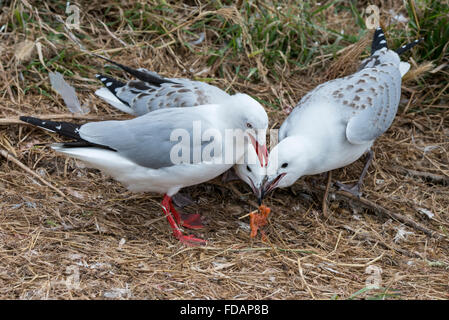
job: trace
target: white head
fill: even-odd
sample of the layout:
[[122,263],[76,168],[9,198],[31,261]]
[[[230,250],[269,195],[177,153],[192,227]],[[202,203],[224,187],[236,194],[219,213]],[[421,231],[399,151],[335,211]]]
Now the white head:
[[261,166],[257,155],[253,147],[247,149],[248,150],[245,156],[245,160],[243,164],[238,164],[234,166],[234,170],[238,177],[250,186],[253,192],[261,202],[262,185],[265,180],[266,172],[266,165]]
[[307,149],[308,144],[302,139],[296,136],[292,136],[284,139],[272,149],[269,155],[266,180],[262,187],[262,198],[273,189],[280,187],[287,187],[293,184],[302,176],[307,173],[307,171],[309,164],[309,156]]
[[265,166],[268,156],[266,145],[266,132],[268,128],[268,117],[262,105],[248,95],[239,93],[232,96],[231,97],[223,108],[227,115],[232,117],[234,124],[234,128],[243,130],[244,134],[248,137],[250,142],[257,154],[260,166]]

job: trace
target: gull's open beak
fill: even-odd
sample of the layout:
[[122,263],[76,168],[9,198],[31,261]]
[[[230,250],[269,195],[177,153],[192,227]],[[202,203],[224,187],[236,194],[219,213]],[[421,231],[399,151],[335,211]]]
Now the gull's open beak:
[[258,201],[258,205],[261,206],[265,195],[264,192],[263,188],[260,188],[260,191],[258,197],[257,196]]
[[268,162],[268,153],[267,149],[266,144],[261,145],[254,137],[252,134],[248,134],[250,138],[252,144],[256,151],[261,167],[266,166],[267,166]]
[[266,193],[265,192],[265,188],[266,182],[268,178],[268,176],[265,176],[259,188],[258,192],[257,196],[258,194],[257,200],[258,198],[258,203],[259,207],[261,205]]
[[261,188],[262,189],[260,193],[260,202],[262,201],[264,197],[278,185],[281,180],[286,174],[287,173],[282,173],[274,178],[274,179],[269,180],[269,179],[265,182]]
[[253,192],[256,196],[258,200],[259,205],[261,205],[263,197],[262,198],[263,187],[257,188],[254,183],[250,177],[248,177],[249,180],[251,184],[250,185],[251,188]]

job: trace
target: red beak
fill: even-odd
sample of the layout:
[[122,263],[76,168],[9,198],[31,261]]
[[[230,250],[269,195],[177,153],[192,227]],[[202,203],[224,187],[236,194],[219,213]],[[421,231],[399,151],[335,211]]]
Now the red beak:
[[266,146],[267,145],[260,145],[254,137],[250,134],[249,135],[249,136],[254,147],[260,163],[262,168],[264,165],[264,160],[265,162],[265,166],[267,166],[268,162],[268,152]]

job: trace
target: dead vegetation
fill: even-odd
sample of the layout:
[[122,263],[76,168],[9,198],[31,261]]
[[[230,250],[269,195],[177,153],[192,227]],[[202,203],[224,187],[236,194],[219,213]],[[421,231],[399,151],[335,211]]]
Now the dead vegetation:
[[[45,118],[79,121],[127,118],[95,97],[93,93],[100,85],[93,77],[96,72],[103,70],[102,61],[90,56],[89,52],[107,55],[121,63],[144,67],[167,76],[197,78],[231,91],[242,91],[257,97],[265,106],[273,127],[279,127],[289,110],[309,90],[320,83],[354,71],[368,51],[370,32],[354,43],[338,37],[326,30],[343,28],[346,35],[359,35],[351,10],[341,10],[342,3],[332,4],[318,13],[327,27],[314,29],[314,39],[280,28],[277,41],[265,29],[267,49],[261,45],[265,36],[251,29],[250,13],[271,12],[274,21],[285,28],[287,16],[281,15],[270,1],[222,6],[191,1],[186,4],[151,1],[148,8],[137,2],[115,3],[111,1],[79,1],[81,30],[69,29],[58,21],[66,19],[65,2],[37,2],[15,0],[0,8],[0,26],[7,25],[0,37],[0,299],[102,299],[106,298],[143,299],[343,299],[351,298],[408,299],[447,299],[449,290],[449,215],[449,138],[447,52],[437,60],[423,60],[415,51],[410,56],[413,66],[411,75],[403,84],[403,97],[398,114],[391,128],[374,145],[375,157],[365,180],[363,198],[357,199],[330,187],[325,215],[321,209],[327,181],[325,174],[301,179],[291,188],[277,191],[265,202],[272,210],[265,232],[268,239],[250,238],[249,218],[238,219],[254,209],[254,196],[242,182],[223,184],[219,179],[184,190],[196,203],[182,210],[201,213],[207,221],[206,229],[193,232],[209,241],[205,248],[186,248],[174,240],[159,206],[161,195],[129,193],[119,184],[95,170],[87,169],[80,162],[57,155],[45,146],[62,138],[18,123],[18,115],[38,115]],[[76,89],[81,102],[92,110],[86,115],[71,115],[58,95],[50,90],[48,70],[61,72]],[[405,9],[388,0],[380,11],[386,23],[409,32],[408,24],[392,21],[390,9],[408,16]],[[355,181],[362,167],[362,160],[333,173],[332,180]],[[269,48],[289,36],[290,46],[276,55]],[[278,4],[296,10],[315,11],[317,7],[297,8],[292,1]],[[368,288],[379,270],[380,289]],[[199,38],[202,31],[206,38],[199,44],[189,44]],[[116,69],[108,67],[107,72],[123,77]],[[418,17],[424,10],[416,7]]]

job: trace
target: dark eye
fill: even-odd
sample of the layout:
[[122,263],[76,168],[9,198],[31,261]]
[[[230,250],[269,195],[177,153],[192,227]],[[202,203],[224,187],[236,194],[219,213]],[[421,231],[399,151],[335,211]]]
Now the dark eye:
[[247,128],[251,128],[249,129],[253,128],[252,124],[250,123],[246,123]]
[[286,168],[288,165],[288,163],[284,163],[281,165],[282,168]]
[[251,168],[247,165],[246,169],[250,172],[252,172]]

